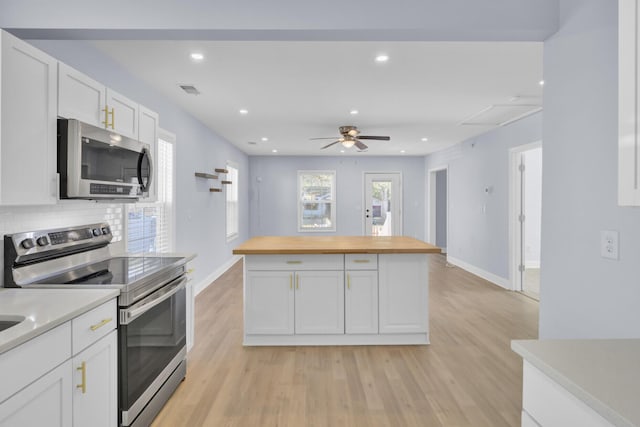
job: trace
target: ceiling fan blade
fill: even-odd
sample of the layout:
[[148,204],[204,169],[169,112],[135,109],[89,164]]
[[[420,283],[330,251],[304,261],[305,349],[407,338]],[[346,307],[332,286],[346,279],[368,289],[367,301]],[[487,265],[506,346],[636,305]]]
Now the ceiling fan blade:
[[321,137],[319,138],[308,138],[311,140],[319,140],[330,139],[334,139],[337,137]]
[[338,140],[323,147],[320,149],[325,149],[342,141]]
[[358,139],[378,140],[390,141],[390,137],[388,136],[363,136],[361,135],[357,137],[359,138]]
[[361,151],[363,151],[367,150],[368,146],[360,141],[358,140],[356,140],[354,145]]

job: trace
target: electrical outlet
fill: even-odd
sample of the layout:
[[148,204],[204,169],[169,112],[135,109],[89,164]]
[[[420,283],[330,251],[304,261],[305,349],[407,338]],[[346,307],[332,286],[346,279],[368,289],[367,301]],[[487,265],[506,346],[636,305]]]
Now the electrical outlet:
[[603,230],[601,233],[601,257],[605,258],[618,260],[619,242],[619,235],[617,231],[607,230]]

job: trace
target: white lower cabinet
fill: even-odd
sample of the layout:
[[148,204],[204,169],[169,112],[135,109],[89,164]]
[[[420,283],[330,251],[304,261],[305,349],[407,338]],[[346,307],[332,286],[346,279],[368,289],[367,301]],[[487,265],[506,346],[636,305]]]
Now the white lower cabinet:
[[525,360],[523,364],[523,413],[521,427],[539,426],[544,427],[569,426],[592,427],[612,427],[612,424],[566,389],[541,371]]
[[245,345],[355,345],[378,344],[428,344],[428,267],[426,254],[367,254],[309,255],[245,255],[244,295]]
[[74,391],[73,396],[73,426],[79,426],[105,427],[117,425],[118,420],[117,393],[117,330],[112,330],[108,335],[92,345],[73,358]]
[[345,273],[346,278],[345,299],[345,333],[350,334],[378,334],[378,274],[377,270],[347,270]]
[[0,384],[0,427],[67,426],[79,427],[92,426],[116,427],[118,423],[117,400],[117,359],[116,300],[113,299],[75,318],[0,355],[0,372],[8,373]]
[[70,392],[72,379],[72,366],[71,361],[66,361],[11,397],[0,405],[0,427],[27,427],[38,426],[65,427],[71,425],[72,413],[72,397]]
[[294,333],[294,292],[293,288],[294,272],[278,271],[248,271],[245,275],[245,331],[249,334],[263,335],[267,334],[290,335]]
[[295,273],[295,334],[344,334],[344,280],[342,271],[303,271]]
[[379,273],[379,333],[422,333],[428,331],[428,260],[426,254],[380,254],[378,263]]

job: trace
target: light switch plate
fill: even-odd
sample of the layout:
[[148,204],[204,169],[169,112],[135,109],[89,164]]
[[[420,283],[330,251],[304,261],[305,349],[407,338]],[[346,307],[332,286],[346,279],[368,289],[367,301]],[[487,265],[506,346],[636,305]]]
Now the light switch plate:
[[601,256],[604,258],[613,259],[617,260],[619,255],[618,253],[619,249],[619,236],[618,231],[608,230],[602,230],[601,233]]

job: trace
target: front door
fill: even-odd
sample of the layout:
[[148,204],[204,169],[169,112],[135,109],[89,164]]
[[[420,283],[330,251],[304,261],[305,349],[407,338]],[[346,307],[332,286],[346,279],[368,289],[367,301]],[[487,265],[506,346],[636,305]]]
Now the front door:
[[364,234],[374,236],[397,236],[402,235],[402,185],[400,173],[365,173],[364,206]]

